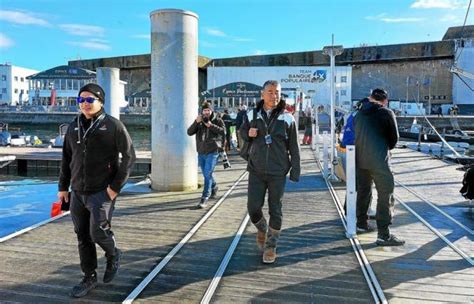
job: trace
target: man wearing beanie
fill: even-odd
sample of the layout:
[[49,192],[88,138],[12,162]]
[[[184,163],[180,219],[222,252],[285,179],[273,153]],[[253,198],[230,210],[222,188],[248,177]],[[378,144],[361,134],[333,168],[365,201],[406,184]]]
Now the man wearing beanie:
[[209,198],[215,198],[218,189],[217,184],[213,176],[213,172],[217,162],[219,154],[219,150],[222,149],[222,145],[225,134],[225,126],[223,121],[212,110],[211,102],[204,102],[202,105],[202,111],[188,129],[187,132],[189,136],[196,135],[196,144],[198,155],[198,162],[202,173],[204,177],[204,185],[202,195],[198,206],[204,209],[207,205]]
[[[117,196],[129,176],[131,167],[135,159],[135,153],[131,139],[124,125],[118,120],[106,114],[103,108],[105,97],[103,89],[95,83],[90,83],[80,88],[77,100],[81,112],[69,126],[64,139],[61,168],[60,173],[58,198],[70,203],[71,216],[77,236],[81,270],[85,275],[79,284],[72,288],[71,297],[82,297],[97,286],[97,260],[96,243],[104,250],[107,264],[103,278],[104,283],[111,282],[118,270],[122,251],[117,248],[111,225],[112,215]],[[119,162],[119,152],[123,156]]]

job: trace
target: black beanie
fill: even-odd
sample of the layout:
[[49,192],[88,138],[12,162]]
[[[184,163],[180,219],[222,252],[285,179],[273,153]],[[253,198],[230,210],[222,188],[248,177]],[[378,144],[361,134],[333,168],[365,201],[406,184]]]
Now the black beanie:
[[85,85],[79,90],[78,97],[83,91],[89,92],[95,95],[102,103],[103,105],[105,102],[105,95],[104,91],[100,86],[95,83],[90,83]]
[[204,109],[211,109],[212,111],[212,104],[209,102],[205,101],[204,103],[203,101],[201,108]]

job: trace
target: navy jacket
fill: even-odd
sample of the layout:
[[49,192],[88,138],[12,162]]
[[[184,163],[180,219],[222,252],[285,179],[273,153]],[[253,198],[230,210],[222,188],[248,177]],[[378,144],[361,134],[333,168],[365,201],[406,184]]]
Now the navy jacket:
[[396,119],[393,111],[378,104],[373,102],[365,102],[358,113],[354,118],[356,157],[356,167],[363,169],[367,169],[388,168],[390,156],[389,151],[395,147],[399,137]]

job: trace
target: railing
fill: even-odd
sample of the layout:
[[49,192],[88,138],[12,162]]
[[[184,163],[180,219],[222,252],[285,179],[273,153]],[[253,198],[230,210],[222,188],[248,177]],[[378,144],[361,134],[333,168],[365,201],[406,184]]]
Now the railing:
[[[0,113],[52,113],[50,114],[57,113],[78,113],[79,109],[77,105],[71,106],[52,106],[34,105],[8,106],[4,105],[0,107]],[[151,107],[129,107],[127,108],[121,108],[120,112],[124,114],[151,114]]]

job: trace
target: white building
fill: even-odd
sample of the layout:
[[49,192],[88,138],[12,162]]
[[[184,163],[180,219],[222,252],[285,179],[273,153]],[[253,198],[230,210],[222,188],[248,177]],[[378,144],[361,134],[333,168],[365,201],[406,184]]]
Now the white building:
[[466,112],[462,110],[467,110],[472,113],[474,109],[474,39],[465,39],[463,40],[457,40],[456,45],[455,66],[463,71],[463,72],[453,75],[453,104],[458,105],[461,110],[461,113]]
[[29,98],[29,86],[26,77],[38,72],[37,70],[29,69],[11,65],[9,64],[0,64],[0,105],[5,104],[13,106],[20,105],[28,102]]
[[[88,83],[97,83],[96,72],[90,70],[74,67],[64,65],[55,67],[30,76],[28,78],[30,92],[30,105],[39,105],[53,107],[67,107],[76,106],[76,98],[81,87]],[[120,80],[119,96],[124,96],[126,82]],[[124,97],[119,102],[121,108],[127,105],[127,104]],[[58,108],[55,110],[67,110],[67,108]]]
[[[207,87],[207,91],[200,94],[206,99],[215,99],[215,103],[220,107],[221,103],[224,107],[235,107],[239,104],[247,104],[256,100],[260,100],[260,93],[261,87],[266,80],[276,80],[281,83],[282,93],[286,95],[287,101],[293,102],[296,96],[302,100],[302,110],[307,106],[322,105],[328,105],[330,102],[330,84],[329,80],[330,68],[326,66],[271,66],[269,67],[208,67]],[[344,66],[336,66],[334,79],[336,92],[335,101],[337,106],[351,108],[351,96],[352,68]]]

